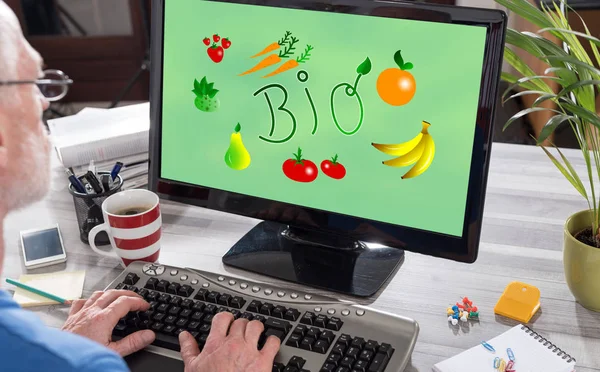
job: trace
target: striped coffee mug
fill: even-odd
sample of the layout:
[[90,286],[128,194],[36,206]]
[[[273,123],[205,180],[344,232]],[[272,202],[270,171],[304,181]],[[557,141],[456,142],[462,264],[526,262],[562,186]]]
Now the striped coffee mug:
[[[94,227],[89,234],[89,243],[92,250],[101,255],[113,257],[117,255],[125,268],[133,261],[141,261],[154,262],[158,260],[160,249],[160,245],[162,220],[160,210],[159,197],[151,191],[140,189],[133,189],[120,192],[110,196],[102,203],[102,211],[105,222]],[[101,231],[106,231],[114,252],[106,251],[98,249],[94,242],[96,235]]]

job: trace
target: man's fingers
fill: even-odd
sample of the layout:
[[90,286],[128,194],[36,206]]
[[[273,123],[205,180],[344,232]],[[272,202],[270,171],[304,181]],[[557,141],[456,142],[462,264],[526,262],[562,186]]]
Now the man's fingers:
[[230,336],[239,338],[244,339],[245,337],[246,328],[249,322],[247,319],[241,318],[234,321],[229,330],[229,334]]
[[264,330],[264,326],[262,322],[254,320],[254,321],[249,322],[246,328],[245,334],[245,338],[246,342],[257,347],[258,347],[258,342],[261,334]]
[[261,353],[263,357],[268,359],[269,363],[272,365],[276,355],[280,348],[281,342],[279,338],[275,336],[269,336],[264,346],[261,351]]
[[144,348],[152,343],[155,339],[155,335],[153,331],[147,330],[142,330],[129,335],[126,337],[116,342],[109,344],[109,347],[114,350],[118,353],[123,357],[138,351]]
[[113,302],[103,311],[107,316],[111,324],[116,325],[119,320],[130,312],[137,311],[144,311],[148,309],[150,305],[144,300],[138,297],[123,296],[118,298]]
[[103,291],[95,291],[88,299],[85,303],[83,308],[87,308],[92,306],[104,293]]
[[193,361],[200,353],[198,345],[196,341],[189,332],[185,331],[179,334],[179,338],[181,353],[182,358],[186,367],[190,366]]
[[211,330],[206,343],[218,341],[226,337],[229,328],[231,324],[234,320],[234,316],[228,312],[221,312],[214,316],[212,321]]
[[86,300],[84,299],[78,299],[73,301],[69,312],[69,316],[73,315],[79,312],[83,307],[86,302]]
[[128,297],[137,298],[141,299],[141,296],[140,296],[134,292],[126,290],[110,290],[101,295],[96,302],[97,306],[103,309],[108,307],[111,304],[117,299],[124,296]]

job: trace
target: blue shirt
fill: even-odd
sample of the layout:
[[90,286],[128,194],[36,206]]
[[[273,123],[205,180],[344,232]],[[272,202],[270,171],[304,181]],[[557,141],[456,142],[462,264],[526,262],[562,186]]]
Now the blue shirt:
[[23,372],[53,371],[68,372],[74,371],[97,372],[114,372],[129,371],[123,359],[116,353],[100,344],[77,335],[45,326],[34,314],[20,308],[18,304],[14,302],[8,292],[0,290],[0,370],[8,372],[16,371]]

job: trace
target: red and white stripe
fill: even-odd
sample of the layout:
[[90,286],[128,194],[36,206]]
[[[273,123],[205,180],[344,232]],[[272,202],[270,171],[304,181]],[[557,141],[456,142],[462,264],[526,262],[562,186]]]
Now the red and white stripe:
[[108,215],[108,222],[111,227],[110,231],[114,240],[117,253],[122,259],[125,266],[129,265],[131,262],[140,260],[143,261],[154,262],[158,260],[160,249],[161,227],[162,221],[159,204],[157,204],[154,208],[140,215],[126,216]]

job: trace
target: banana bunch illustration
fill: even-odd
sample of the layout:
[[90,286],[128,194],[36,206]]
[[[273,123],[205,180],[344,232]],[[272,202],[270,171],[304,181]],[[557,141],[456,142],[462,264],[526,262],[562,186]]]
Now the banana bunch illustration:
[[427,132],[431,124],[423,120],[422,125],[422,129],[420,133],[412,139],[406,142],[398,144],[383,144],[371,143],[376,149],[386,154],[397,157],[389,160],[383,161],[384,165],[395,167],[404,167],[415,164],[407,173],[402,176],[402,179],[412,178],[420,175],[426,171],[433,161],[435,153],[435,145],[432,136]]

